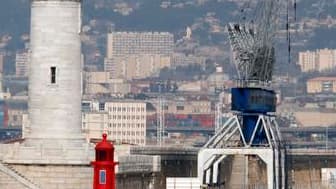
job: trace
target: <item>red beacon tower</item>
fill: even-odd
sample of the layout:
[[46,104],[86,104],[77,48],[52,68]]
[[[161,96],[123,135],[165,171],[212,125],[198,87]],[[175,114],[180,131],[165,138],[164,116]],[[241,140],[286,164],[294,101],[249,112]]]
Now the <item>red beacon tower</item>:
[[114,148],[113,144],[107,141],[107,135],[103,133],[103,140],[97,144],[95,148],[96,156],[96,161],[91,162],[91,164],[94,168],[94,174],[93,189],[115,189],[116,182],[115,173],[115,167],[118,163],[119,162],[114,162]]

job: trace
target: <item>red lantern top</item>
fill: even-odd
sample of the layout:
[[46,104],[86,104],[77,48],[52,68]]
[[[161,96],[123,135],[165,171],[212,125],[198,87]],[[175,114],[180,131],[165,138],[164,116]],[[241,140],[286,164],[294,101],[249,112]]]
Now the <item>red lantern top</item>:
[[107,161],[114,162],[114,148],[113,144],[107,141],[107,134],[102,134],[103,140],[97,144],[95,148],[96,152],[96,161],[98,162],[103,161]]

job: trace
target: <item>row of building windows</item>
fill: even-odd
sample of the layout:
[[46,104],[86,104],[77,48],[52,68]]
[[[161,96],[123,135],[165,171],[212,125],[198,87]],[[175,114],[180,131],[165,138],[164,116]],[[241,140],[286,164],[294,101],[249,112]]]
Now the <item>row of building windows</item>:
[[143,123],[139,124],[141,123],[134,124],[128,123],[127,124],[125,123],[109,123],[109,128],[119,128],[117,127],[122,128],[143,128],[141,129],[145,128],[145,124]]
[[[90,129],[99,127],[100,129],[104,129],[105,127],[105,126],[112,129],[139,129],[144,130],[145,128],[145,123],[126,123],[111,123],[107,124],[101,123],[97,125],[97,124],[94,126],[90,126],[90,123],[87,123],[83,122],[82,124],[82,128],[85,129]],[[87,128],[88,127],[90,128]]]
[[134,108],[136,107],[109,107],[108,110],[110,112],[145,112],[145,108],[144,107],[140,107]]
[[143,115],[139,116],[141,115],[131,115],[133,116],[129,115],[108,115],[108,119],[111,120],[111,119],[114,120],[145,120],[146,118],[147,117]]
[[109,135],[113,136],[111,137],[115,136],[119,136],[130,137],[134,138],[134,136],[140,137],[141,135],[142,137],[145,136],[145,132],[135,131],[137,132],[133,131],[107,131]]
[[145,144],[145,140],[143,139],[114,139],[118,142],[124,143],[135,144]]

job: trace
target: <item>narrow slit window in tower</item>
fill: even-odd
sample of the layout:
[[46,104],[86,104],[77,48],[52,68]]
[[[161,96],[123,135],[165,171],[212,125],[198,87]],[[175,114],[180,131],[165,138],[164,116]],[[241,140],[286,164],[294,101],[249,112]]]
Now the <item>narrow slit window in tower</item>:
[[51,67],[51,83],[54,84],[56,83],[56,67]]

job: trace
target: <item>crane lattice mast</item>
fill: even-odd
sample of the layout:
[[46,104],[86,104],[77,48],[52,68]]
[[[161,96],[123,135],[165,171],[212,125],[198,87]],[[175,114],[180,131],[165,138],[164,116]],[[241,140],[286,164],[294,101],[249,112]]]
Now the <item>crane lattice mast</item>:
[[281,4],[279,0],[264,0],[259,2],[257,6],[260,11],[254,15],[247,16],[253,19],[246,23],[246,15],[242,23],[232,23],[228,24],[228,30],[230,42],[233,53],[233,60],[237,70],[239,83],[243,86],[249,86],[256,83],[266,85],[270,83],[272,79],[273,67],[275,61],[274,46],[274,40],[278,15],[278,11]]

